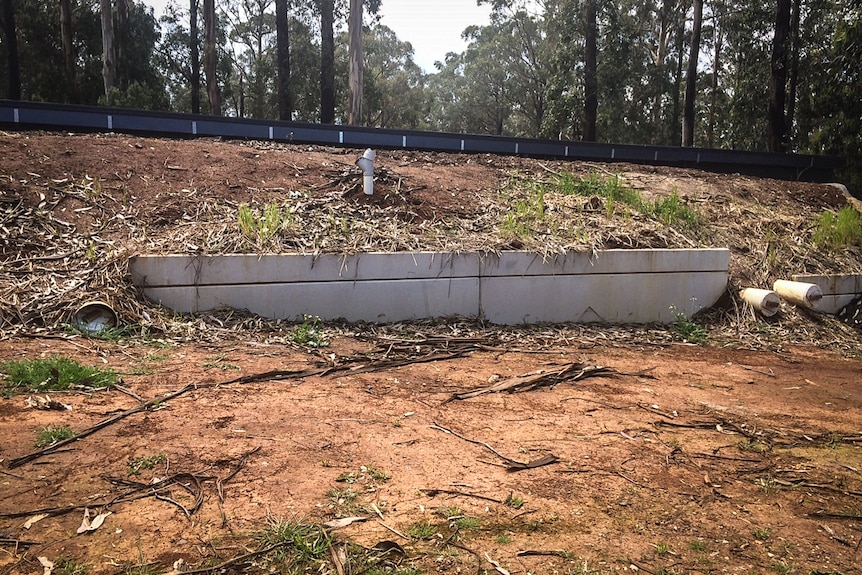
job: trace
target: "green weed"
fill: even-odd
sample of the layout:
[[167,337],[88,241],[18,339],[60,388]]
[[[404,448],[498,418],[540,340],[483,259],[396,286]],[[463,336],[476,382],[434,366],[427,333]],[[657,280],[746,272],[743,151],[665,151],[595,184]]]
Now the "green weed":
[[74,360],[60,356],[46,359],[12,361],[0,363],[0,372],[5,375],[4,389],[11,391],[29,392],[62,391],[81,386],[91,388],[106,388],[118,383],[118,375],[112,369],[83,366]]
[[426,540],[430,539],[435,535],[437,531],[436,527],[426,520],[414,523],[410,526],[407,533],[411,538],[419,540]]
[[259,550],[269,550],[266,555],[267,561],[273,570],[285,569],[289,573],[299,573],[322,572],[329,555],[332,540],[322,527],[315,525],[269,517],[266,528],[255,535]]
[[813,240],[816,245],[822,248],[833,249],[853,245],[862,246],[862,215],[852,207],[848,206],[843,208],[836,214],[830,211],[823,212],[817,221],[813,235]]
[[203,364],[204,369],[218,369],[223,371],[230,370],[242,370],[238,365],[227,363],[224,361],[227,355],[222,353],[207,357],[207,362]]
[[512,539],[510,535],[504,533],[498,535],[495,540],[498,544],[504,545],[508,544],[512,542]]
[[699,540],[693,540],[689,542],[689,548],[694,551],[705,552],[707,549],[707,545],[705,541]]
[[305,315],[303,323],[294,329],[289,336],[290,340],[301,345],[304,345],[315,348],[326,347],[330,344],[326,338],[320,317]]
[[67,426],[59,427],[53,427],[49,426],[43,428],[38,432],[38,436],[35,445],[37,448],[41,448],[49,446],[63,440],[71,438],[75,435],[71,428]]
[[128,463],[128,474],[132,476],[140,475],[140,471],[152,469],[156,465],[166,461],[166,456],[162,453],[152,456],[141,456],[130,459]]
[[705,329],[681,313],[676,315],[675,321],[671,324],[670,330],[675,339],[699,345],[705,345],[708,341],[707,333]]
[[240,205],[238,211],[238,223],[243,236],[258,247],[270,244],[275,237],[286,228],[293,224],[292,213],[287,208],[283,208],[274,202],[268,204],[258,211],[246,204]]
[[519,509],[525,504],[525,500],[519,496],[515,495],[510,492],[505,501],[504,500],[504,504],[515,509]]
[[61,556],[54,563],[54,568],[52,571],[53,575],[86,575],[90,569],[89,565],[77,563],[73,559]]
[[754,533],[755,538],[761,541],[766,541],[770,536],[771,532],[770,528],[760,528],[755,530]]

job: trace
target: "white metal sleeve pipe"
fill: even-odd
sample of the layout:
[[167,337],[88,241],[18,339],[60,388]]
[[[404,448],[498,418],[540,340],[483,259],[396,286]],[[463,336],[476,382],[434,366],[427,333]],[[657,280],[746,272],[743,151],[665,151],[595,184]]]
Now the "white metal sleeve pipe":
[[818,285],[809,283],[797,282],[786,280],[776,280],[773,285],[773,289],[784,299],[795,304],[804,306],[812,309],[816,308],[823,297],[822,290]]
[[775,291],[771,290],[752,288],[746,288],[740,291],[740,296],[743,300],[761,313],[765,317],[770,317],[776,314],[780,307],[780,297]]

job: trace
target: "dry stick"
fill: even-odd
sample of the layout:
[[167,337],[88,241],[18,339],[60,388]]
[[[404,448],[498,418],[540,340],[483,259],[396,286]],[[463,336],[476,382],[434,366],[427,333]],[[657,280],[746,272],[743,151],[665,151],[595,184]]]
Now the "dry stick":
[[56,451],[60,448],[90,435],[101,429],[110,425],[128,416],[145,410],[153,406],[164,402],[179,396],[197,387],[197,386],[190,384],[178,390],[169,393],[161,397],[157,398],[115,415],[98,423],[86,430],[69,438],[60,441],[43,449],[15,459],[10,460],[6,467],[12,469]]
[[459,496],[470,497],[492,502],[499,504],[505,504],[505,501],[477,494],[469,493],[455,490],[427,488],[425,489],[418,490],[433,498],[438,494],[458,495]]
[[503,455],[488,444],[484,442],[468,438],[440,425],[435,422],[430,428],[436,429],[455,436],[461,439],[484,447],[505,461],[507,465],[507,471],[517,471],[525,469],[533,468],[553,463],[557,461],[558,457],[552,454],[547,455],[541,458],[526,463],[511,459]]

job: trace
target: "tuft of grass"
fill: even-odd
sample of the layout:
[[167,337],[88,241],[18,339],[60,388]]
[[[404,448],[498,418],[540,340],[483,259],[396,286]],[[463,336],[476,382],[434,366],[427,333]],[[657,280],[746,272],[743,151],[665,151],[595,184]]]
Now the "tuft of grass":
[[305,345],[314,348],[327,347],[329,343],[325,336],[321,319],[316,316],[304,315],[304,322],[294,329],[289,336],[290,340],[301,345]]
[[54,567],[52,573],[55,575],[86,575],[90,569],[89,565],[78,563],[74,560],[70,558],[61,556],[54,563]]
[[410,526],[407,533],[412,539],[423,540],[431,539],[435,535],[437,531],[436,527],[426,520],[414,523]]
[[222,353],[206,357],[207,362],[203,364],[204,369],[218,369],[223,371],[232,370],[240,371],[242,369],[237,365],[225,362],[226,354]]
[[691,229],[700,222],[700,216],[696,210],[684,204],[676,188],[672,189],[670,195],[657,198],[651,201],[647,200],[636,190],[624,185],[620,176],[602,177],[594,173],[587,178],[580,178],[570,173],[564,173],[557,177],[556,185],[558,192],[567,195],[576,195],[590,197],[597,196],[605,199],[606,216],[610,217],[615,213],[617,204],[625,205],[638,211],[648,217],[654,218],[668,225]]
[[72,429],[69,426],[57,427],[48,426],[43,428],[38,432],[38,436],[35,442],[35,447],[40,448],[47,447],[63,440],[71,438],[75,435]]
[[148,470],[153,468],[157,464],[165,462],[167,458],[164,453],[160,453],[153,456],[141,456],[133,458],[128,461],[128,474],[131,476],[139,475],[142,470]]
[[769,451],[769,445],[766,444],[753,439],[747,439],[741,441],[737,443],[737,447],[742,451],[750,452],[755,453],[763,453]]
[[857,210],[850,206],[846,206],[836,214],[830,211],[823,212],[817,221],[813,235],[813,241],[819,248],[834,249],[852,245],[862,246],[862,216]]
[[0,363],[0,373],[5,374],[5,381],[3,387],[6,391],[18,392],[64,391],[79,386],[91,388],[106,388],[118,383],[118,375],[112,369],[83,366],[75,360],[59,356],[46,359],[12,361]]
[[519,509],[525,504],[525,500],[521,497],[513,494],[515,493],[510,492],[505,501],[504,500],[504,504],[515,509]]
[[245,203],[238,207],[238,222],[240,230],[244,237],[256,246],[261,247],[269,244],[285,229],[293,224],[293,217],[288,208],[284,208],[272,201],[257,211]]
[[371,479],[381,481],[387,481],[390,477],[388,473],[382,470],[369,466],[362,466],[360,469],[362,472],[367,474]]
[[705,552],[707,549],[707,545],[705,541],[699,540],[693,540],[689,542],[689,548],[694,551]]
[[660,556],[664,556],[671,552],[670,546],[666,543],[662,542],[663,543],[654,544],[656,554]]
[[497,536],[495,540],[498,544],[504,545],[508,544],[512,542],[512,540],[511,536],[505,533],[502,533]]
[[478,529],[481,521],[477,518],[467,516],[459,507],[450,507],[439,510],[440,515],[446,519],[452,528],[468,530],[473,530]]
[[332,541],[326,530],[320,526],[276,518],[268,517],[266,527],[255,535],[259,550],[269,550],[265,555],[271,569],[277,572],[296,573],[322,572],[328,559]]
[[699,345],[706,345],[708,342],[708,337],[705,329],[681,313],[676,315],[675,321],[671,324],[670,330],[675,339]]
[[517,199],[504,216],[500,229],[504,234],[515,238],[526,239],[532,236],[536,224],[545,220],[544,188],[534,183],[526,198]]
[[766,527],[767,528],[760,528],[755,530],[753,534],[755,538],[761,541],[766,541],[770,536],[771,532],[770,528]]

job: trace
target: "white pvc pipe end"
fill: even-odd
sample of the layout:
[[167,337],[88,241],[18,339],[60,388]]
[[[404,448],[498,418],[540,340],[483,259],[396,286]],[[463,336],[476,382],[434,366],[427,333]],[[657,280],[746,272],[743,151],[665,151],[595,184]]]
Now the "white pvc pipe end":
[[776,280],[773,286],[773,290],[779,294],[784,299],[792,303],[812,309],[816,308],[824,297],[821,288],[815,284],[791,281],[787,280]]
[[780,297],[775,291],[771,290],[752,288],[747,288],[740,291],[740,296],[743,300],[761,313],[765,317],[770,317],[776,314],[780,308]]
[[357,159],[356,163],[363,171],[363,175],[364,193],[367,195],[373,195],[374,163],[375,158],[376,160],[376,153],[370,148],[365,150],[365,151],[361,157]]

